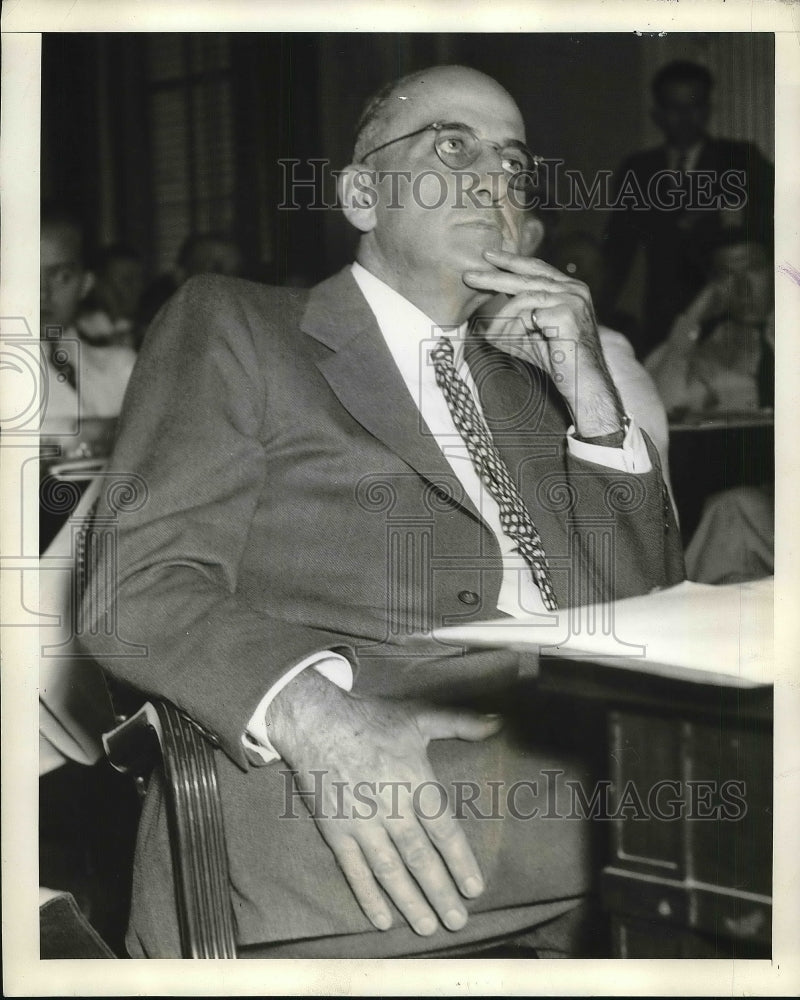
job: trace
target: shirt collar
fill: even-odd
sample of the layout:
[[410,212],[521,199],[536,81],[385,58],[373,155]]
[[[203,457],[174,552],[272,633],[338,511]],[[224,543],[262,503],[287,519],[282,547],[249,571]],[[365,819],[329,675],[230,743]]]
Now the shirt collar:
[[429,359],[429,351],[432,341],[445,334],[452,340],[454,349],[454,364],[457,370],[464,370],[464,340],[469,326],[466,322],[458,327],[441,327],[417,307],[398,292],[355,261],[352,266],[352,273],[374,315],[387,346],[404,380],[416,399],[419,386],[434,386],[434,371]]

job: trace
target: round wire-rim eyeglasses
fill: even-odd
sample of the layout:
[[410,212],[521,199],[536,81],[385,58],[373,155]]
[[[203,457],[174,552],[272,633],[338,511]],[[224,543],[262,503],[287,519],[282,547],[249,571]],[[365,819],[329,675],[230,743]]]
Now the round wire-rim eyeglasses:
[[[362,160],[396,143],[432,130],[437,133],[434,143],[435,152],[442,163],[454,170],[461,170],[470,166],[477,160],[484,142],[489,140],[481,140],[470,126],[462,123],[433,122],[413,131],[389,140],[361,155]],[[490,143],[499,153],[503,170],[512,186],[538,186],[538,168],[543,158],[534,154],[522,143],[515,140],[503,145]]]

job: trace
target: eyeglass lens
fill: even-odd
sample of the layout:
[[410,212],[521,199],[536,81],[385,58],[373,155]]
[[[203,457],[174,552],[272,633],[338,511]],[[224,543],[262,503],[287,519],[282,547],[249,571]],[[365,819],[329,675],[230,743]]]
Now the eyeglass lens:
[[[476,161],[481,152],[481,141],[471,130],[452,126],[438,129],[434,143],[437,154],[444,164],[454,169],[464,169]],[[535,182],[536,162],[524,149],[514,146],[499,150],[503,170],[509,175],[514,186],[531,187]]]

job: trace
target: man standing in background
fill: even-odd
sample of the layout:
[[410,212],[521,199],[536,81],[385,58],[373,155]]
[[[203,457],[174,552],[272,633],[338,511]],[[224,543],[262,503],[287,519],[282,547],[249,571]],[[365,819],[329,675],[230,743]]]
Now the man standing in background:
[[666,337],[676,316],[683,311],[702,288],[706,277],[691,249],[709,229],[746,227],[754,240],[771,245],[773,225],[774,167],[752,143],[711,137],[706,130],[710,116],[713,79],[706,67],[682,59],[665,65],[652,79],[653,120],[664,135],[664,145],[634,154],[622,163],[616,174],[609,227],[606,234],[608,275],[600,313],[614,306],[630,273],[637,247],[642,246],[645,252],[645,280],[643,320],[635,347],[641,359]]

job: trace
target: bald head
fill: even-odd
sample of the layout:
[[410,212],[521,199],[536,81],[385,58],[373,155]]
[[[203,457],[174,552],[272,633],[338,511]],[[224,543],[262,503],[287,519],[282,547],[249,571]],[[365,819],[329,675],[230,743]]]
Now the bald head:
[[462,121],[464,115],[455,113],[465,104],[489,105],[509,122],[509,127],[524,135],[524,128],[519,110],[510,94],[491,77],[468,67],[453,65],[435,67],[410,74],[388,84],[368,100],[357,125],[353,160],[358,163],[371,150],[399,135],[423,126],[435,120],[450,121]]
[[[440,66],[409,75],[383,89],[368,103],[360,123],[353,161],[340,175],[341,202],[347,218],[361,233],[357,258],[360,264],[417,306],[427,316],[440,323],[462,322],[488,294],[469,287],[462,278],[466,270],[486,268],[485,249],[519,252],[521,211],[518,202],[508,196],[511,173],[531,155],[520,151],[525,142],[524,123],[515,101],[493,78],[464,66]],[[462,127],[460,131],[440,130],[435,134],[428,130],[436,124]]]

